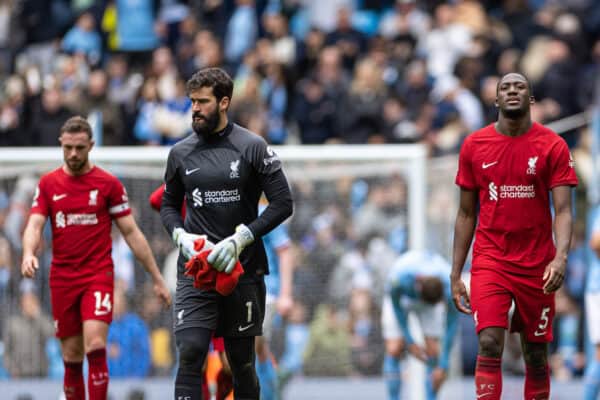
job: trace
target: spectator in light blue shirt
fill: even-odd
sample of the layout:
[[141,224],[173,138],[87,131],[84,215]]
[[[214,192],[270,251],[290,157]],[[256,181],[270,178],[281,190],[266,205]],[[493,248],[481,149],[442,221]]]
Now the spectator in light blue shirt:
[[63,51],[72,54],[83,54],[91,65],[95,65],[99,63],[102,53],[102,46],[101,37],[96,28],[96,23],[92,14],[87,11],[78,17],[75,25],[67,33],[63,39],[62,44]]
[[225,41],[225,57],[227,61],[233,64],[239,63],[246,52],[254,46],[257,36],[257,22],[255,4],[254,0],[236,0],[237,6],[228,23]]

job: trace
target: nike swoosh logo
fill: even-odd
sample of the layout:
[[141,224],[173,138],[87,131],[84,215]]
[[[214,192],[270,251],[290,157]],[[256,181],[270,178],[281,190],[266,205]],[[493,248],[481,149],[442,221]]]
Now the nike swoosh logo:
[[238,327],[238,331],[241,332],[245,331],[254,325],[254,323],[252,323],[248,325],[243,327],[241,326]]
[[68,195],[66,194],[55,195],[57,194],[53,195],[53,201],[57,201],[62,199],[66,197]]
[[492,393],[485,393],[477,395],[477,399],[487,396],[492,395]]
[[485,169],[486,169],[498,163],[498,161],[494,161],[496,162],[488,163],[482,163],[482,168]]
[[110,311],[97,310],[94,312],[96,316],[100,316],[107,315]]
[[195,168],[190,170],[186,169],[185,171],[185,175],[189,175],[199,170],[201,168]]
[[534,331],[534,336],[541,336],[546,335],[546,331],[540,332],[539,333],[536,329],[536,331]]
[[95,386],[99,386],[103,385],[107,383],[107,380],[103,380],[99,381],[93,381],[93,385]]

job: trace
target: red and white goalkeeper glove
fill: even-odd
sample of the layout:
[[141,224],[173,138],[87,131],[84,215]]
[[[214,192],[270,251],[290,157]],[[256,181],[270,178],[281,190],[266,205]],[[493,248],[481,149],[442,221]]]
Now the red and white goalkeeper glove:
[[197,254],[204,249],[196,250],[195,245],[195,241],[198,239],[205,239],[205,245],[209,244],[215,246],[207,239],[206,235],[202,235],[187,233],[183,228],[179,227],[173,230],[172,237],[174,243],[180,250],[185,259],[188,260]]

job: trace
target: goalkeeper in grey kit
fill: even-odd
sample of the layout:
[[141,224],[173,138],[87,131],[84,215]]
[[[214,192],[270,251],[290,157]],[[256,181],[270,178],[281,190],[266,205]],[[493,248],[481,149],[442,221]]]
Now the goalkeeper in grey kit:
[[[226,72],[218,68],[206,68],[195,73],[186,84],[187,94],[192,103],[193,118],[192,126],[195,133],[175,144],[169,153],[165,175],[166,186],[160,212],[162,222],[180,250],[178,262],[178,278],[174,311],[174,327],[179,364],[175,382],[175,400],[202,400],[202,367],[208,352],[211,335],[223,336],[226,353],[232,369],[235,399],[258,400],[260,391],[255,369],[254,337],[261,335],[265,303],[264,275],[268,273],[267,257],[260,238],[292,214],[292,196],[279,159],[261,137],[229,121],[227,115],[233,90],[233,82]],[[213,248],[206,259],[212,267],[221,272],[230,273],[239,259],[245,271],[231,295],[223,296],[215,291],[194,288],[194,278],[184,275],[184,264],[192,257],[209,248]],[[269,207],[258,217],[258,202],[263,191],[269,201]],[[203,249],[195,248],[194,243],[200,237],[207,239]],[[186,216],[184,221],[181,215],[181,205],[185,199]]]

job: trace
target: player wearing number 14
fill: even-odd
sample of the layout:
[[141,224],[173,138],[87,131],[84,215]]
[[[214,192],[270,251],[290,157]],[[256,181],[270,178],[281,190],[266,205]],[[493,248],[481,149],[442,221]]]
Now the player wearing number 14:
[[103,400],[107,398],[108,374],[105,350],[109,324],[112,319],[112,304],[114,280],[111,252],[111,228],[113,219],[127,243],[153,279],[155,293],[168,305],[171,301],[170,294],[160,273],[148,243],[133,218],[124,187],[116,177],[91,163],[87,156],[93,146],[92,131],[87,121],[80,117],[73,117],[66,121],[61,129],[59,139],[63,151],[64,165],[42,176],[35,193],[28,222],[23,235],[23,254],[21,272],[24,277],[32,278],[40,265],[35,253],[40,244],[43,228],[48,218],[52,229],[52,261],[50,273],[50,282],[52,310],[57,336],[60,340],[65,369],[64,390],[66,400],[86,400],[82,370],[83,356],[87,356],[89,368],[88,381],[88,400]]
[[[578,184],[567,145],[562,138],[547,128],[531,120],[530,105],[533,101],[529,83],[521,74],[511,73],[502,77],[497,87],[496,105],[499,109],[498,121],[469,135],[461,148],[456,183],[461,188],[459,209],[456,220],[451,284],[454,303],[460,312],[472,313],[478,335],[479,345],[475,376],[477,398],[488,400],[500,399],[502,389],[501,360],[506,328],[520,333],[526,368],[524,395],[525,400],[547,400],[550,396],[550,386],[547,343],[552,340],[552,321],[554,314],[554,293],[563,284],[572,228],[571,187]],[[474,234],[470,299],[460,277]],[[515,305],[514,315],[509,326],[508,313],[513,301]],[[554,241],[549,192],[554,209]]]

